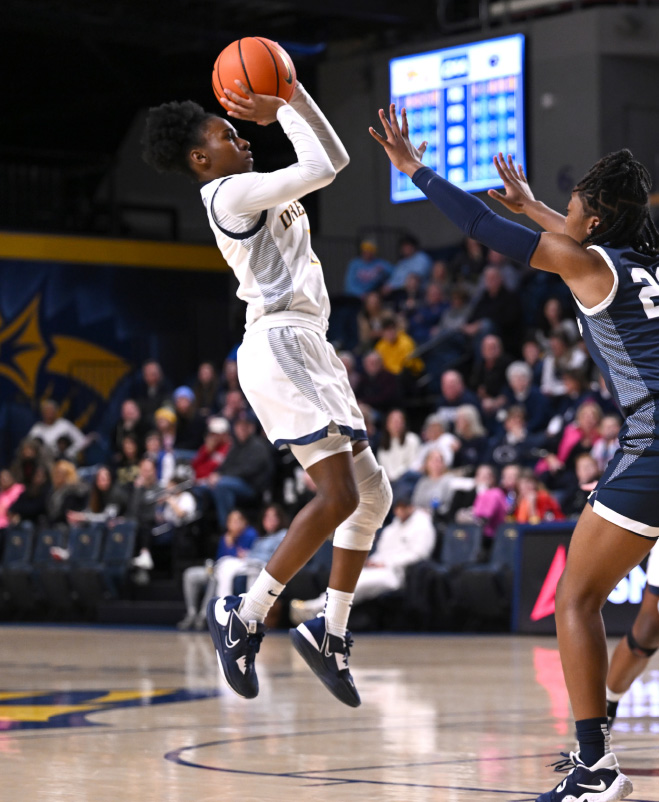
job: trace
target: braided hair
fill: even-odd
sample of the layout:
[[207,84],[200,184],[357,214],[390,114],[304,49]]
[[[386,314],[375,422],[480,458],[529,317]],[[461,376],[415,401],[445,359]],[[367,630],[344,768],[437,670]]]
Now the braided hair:
[[196,176],[189,163],[188,156],[191,149],[202,144],[204,126],[213,116],[192,100],[180,102],[172,101],[150,109],[141,142],[143,146],[142,156],[145,162],[160,172],[176,172],[195,178]]
[[581,244],[607,244],[613,247],[630,246],[638,252],[655,256],[659,251],[659,233],[651,217],[648,204],[651,180],[648,170],[636,160],[628,149],[623,149],[607,155],[595,163],[574,189],[579,195],[586,208],[600,218],[600,222]]

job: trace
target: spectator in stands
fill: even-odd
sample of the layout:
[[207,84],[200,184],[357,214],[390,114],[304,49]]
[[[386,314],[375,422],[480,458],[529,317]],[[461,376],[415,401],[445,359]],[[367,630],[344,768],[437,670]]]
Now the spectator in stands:
[[600,422],[599,429],[600,439],[595,442],[590,453],[593,458],[596,462],[600,473],[603,473],[612,457],[619,446],[619,434],[621,426],[621,418],[617,415],[605,415]]
[[212,475],[219,472],[230,450],[232,442],[229,423],[226,419],[215,415],[207,420],[207,429],[204,442],[197,452],[191,463],[197,482],[202,483]]
[[171,384],[164,376],[160,363],[155,360],[148,360],[142,365],[141,375],[135,385],[132,397],[138,402],[146,428],[154,424],[154,413],[169,400],[171,393]]
[[194,393],[189,386],[180,386],[173,392],[174,409],[176,416],[175,438],[173,448],[177,451],[196,451],[202,445],[206,429],[205,420],[198,412]]
[[10,470],[17,481],[26,487],[30,485],[34,475],[38,467],[42,467],[49,475],[50,459],[47,451],[41,442],[31,439],[26,438],[20,444],[18,448],[17,454],[11,465]]
[[505,411],[505,418],[503,422],[503,430],[492,438],[489,445],[489,460],[499,467],[512,463],[520,463],[530,468],[536,462],[546,443],[546,438],[543,432],[530,433],[527,426],[525,408],[521,405],[514,404]]
[[[391,523],[384,527],[361,573],[356,585],[353,605],[378,597],[385,593],[399,590],[405,586],[405,571],[411,565],[430,558],[435,544],[435,532],[430,516],[426,510],[417,508],[408,495],[399,495],[394,497],[393,511],[394,517]],[[296,625],[314,616],[322,611],[325,599],[324,593],[318,598],[306,601],[295,599],[291,602],[290,613],[291,622]]]
[[483,461],[488,447],[487,431],[483,425],[478,408],[471,404],[463,404],[456,408],[456,413],[454,425],[454,432],[460,442],[460,447],[454,456],[454,467],[465,467],[470,466],[474,468]]
[[442,316],[449,308],[449,303],[445,298],[440,284],[436,282],[430,282],[426,288],[423,300],[414,306],[402,309],[407,321],[407,331],[417,345],[424,344],[439,333]]
[[85,508],[89,494],[89,487],[79,480],[74,464],[66,460],[59,460],[52,466],[51,489],[46,501],[46,515],[48,523],[52,525],[66,523],[68,511],[79,511]]
[[246,586],[243,590],[248,590],[284,538],[288,524],[283,508],[276,504],[267,506],[264,512],[261,521],[262,534],[254,540],[250,548],[242,555],[226,555],[217,560],[214,568],[216,583],[216,595],[222,597],[234,594],[234,583],[238,577],[244,577]]
[[412,504],[416,507],[424,509],[433,514],[440,514],[447,508],[451,501],[453,493],[453,478],[447,471],[444,461],[440,452],[432,449],[427,455],[423,467],[423,474],[414,486],[412,497]]
[[436,412],[426,417],[421,434],[423,443],[411,468],[420,473],[427,455],[432,450],[438,450],[441,454],[447,469],[452,467],[456,451],[460,448],[460,441],[456,436],[446,431],[442,423],[442,419]]
[[[448,263],[445,259],[435,259],[432,265],[429,283],[437,285],[444,298],[448,297],[451,284],[451,280]],[[448,301],[446,301],[447,305],[448,307]]]
[[539,323],[537,334],[541,345],[545,348],[549,348],[550,345],[549,340],[553,333],[560,331],[564,333],[569,345],[574,345],[579,338],[579,332],[574,318],[566,316],[565,311],[561,302],[557,297],[551,297],[545,301]]
[[137,521],[137,542],[138,554],[133,560],[134,566],[145,571],[151,571],[154,566],[152,555],[153,528],[157,523],[157,506],[161,496],[161,488],[159,484],[155,464],[151,458],[145,458],[140,461],[139,468],[139,474],[134,483],[133,491],[128,508],[128,515]]
[[387,280],[391,274],[392,270],[391,264],[377,255],[378,251],[376,242],[371,239],[363,239],[359,246],[359,255],[355,257],[348,263],[344,283],[344,293],[349,296],[363,298],[366,294],[379,289]]
[[142,453],[145,445],[144,441],[147,432],[147,428],[141,414],[140,408],[136,401],[132,399],[127,399],[121,404],[120,418],[113,428],[110,438],[110,447],[114,457],[118,458],[122,451],[122,443],[125,436],[129,435],[133,437],[137,444],[138,453]]
[[67,522],[74,525],[89,522],[106,522],[123,516],[126,512],[129,500],[129,494],[122,488],[118,482],[113,481],[112,474],[107,466],[98,466],[87,499],[86,506],[81,510],[68,510],[66,517]]
[[215,504],[219,527],[224,528],[229,512],[240,504],[259,501],[272,482],[274,471],[274,460],[272,448],[268,441],[256,433],[256,416],[250,411],[242,411],[234,423],[234,443],[225,460],[217,479],[213,482],[213,474],[209,479],[209,490]]
[[486,253],[486,267],[493,266],[497,267],[500,271],[505,288],[512,292],[516,292],[519,289],[523,272],[522,267],[512,261],[505,255],[493,249],[488,249]]
[[530,433],[543,432],[550,420],[550,404],[548,400],[533,383],[533,370],[525,361],[515,361],[506,368],[506,376],[508,387],[504,389],[507,405],[517,405],[523,407],[525,413],[526,427]]
[[501,337],[506,353],[517,356],[520,352],[523,329],[522,300],[518,293],[507,290],[503,283],[503,277],[499,268],[495,266],[489,266],[483,272],[483,290],[478,297],[462,329],[465,334],[478,342],[485,334],[495,332]]
[[504,466],[501,471],[499,486],[502,490],[506,498],[506,511],[508,517],[513,516],[517,505],[518,495],[518,484],[522,468],[519,464],[512,463]]
[[528,337],[522,344],[522,360],[532,369],[532,383],[534,387],[540,387],[542,375],[542,371],[544,362],[544,357],[541,349],[536,339],[532,337]]
[[562,375],[562,380],[565,390],[564,394],[553,399],[554,412],[547,432],[552,436],[562,433],[565,426],[574,422],[577,410],[582,404],[589,400],[594,400],[589,388],[584,373],[582,369],[566,369]]
[[176,439],[177,414],[170,406],[164,406],[157,409],[154,414],[155,428],[159,434],[161,439],[161,447],[167,451],[171,451],[174,447]]
[[170,478],[156,508],[155,525],[152,532],[159,545],[169,544],[172,540],[177,538],[182,530],[197,517],[197,501],[194,495],[189,490],[193,483],[193,472],[189,465],[180,465]]
[[511,362],[511,358],[504,353],[502,340],[498,336],[491,334],[482,338],[480,346],[480,357],[476,362],[472,371],[469,386],[477,395],[480,401],[480,406],[484,417],[491,418],[506,405],[506,371]]
[[497,476],[494,467],[483,463],[476,470],[474,481],[474,499],[471,506],[458,511],[455,519],[457,523],[476,523],[481,526],[484,539],[483,544],[485,554],[489,553],[496,530],[505,519],[508,511],[508,506],[505,494],[501,488],[497,486]]
[[120,487],[127,488],[132,485],[139,473],[139,464],[141,452],[139,448],[137,439],[132,435],[125,435],[122,440],[121,445],[121,452],[116,461],[115,468],[115,474],[117,483]]
[[420,247],[418,240],[413,235],[405,235],[398,242],[398,260],[395,264],[391,274],[383,288],[383,293],[386,297],[403,290],[407,276],[411,273],[418,275],[424,285],[429,277],[432,265],[432,260]]
[[375,291],[371,291],[365,296],[362,307],[357,316],[359,348],[360,353],[364,353],[372,349],[381,336],[383,319],[391,314],[387,307],[383,303],[381,295]]
[[590,454],[582,453],[575,460],[575,466],[576,482],[573,493],[566,498],[562,505],[563,511],[568,518],[578,518],[582,513],[590,494],[595,487],[601,475],[601,472],[596,460]]
[[424,365],[422,360],[413,356],[416,345],[412,339],[400,326],[396,317],[392,315],[384,318],[382,322],[382,336],[375,345],[375,349],[382,358],[384,369],[395,375],[400,375],[405,370],[415,375],[419,375],[423,370]]
[[211,598],[217,595],[214,570],[215,562],[226,556],[245,556],[259,534],[249,523],[244,513],[234,508],[226,517],[226,530],[219,541],[215,560],[207,560],[203,566],[192,566],[183,572],[183,591],[186,608],[186,615],[177,626],[180,630],[188,630],[193,627],[198,630],[203,630],[206,625],[206,608]]
[[518,484],[518,503],[514,515],[516,522],[526,524],[538,524],[544,521],[563,520],[564,516],[558,502],[542,485],[531,469],[525,469],[521,472]]
[[377,459],[392,484],[403,477],[406,473],[412,469],[421,446],[421,440],[417,434],[408,430],[406,417],[403,411],[399,409],[392,409],[387,416],[377,455]]
[[379,412],[387,412],[402,401],[402,390],[399,378],[393,374],[384,367],[381,355],[376,351],[371,351],[362,359],[362,372],[356,390],[356,396],[359,401],[367,404]]
[[358,406],[364,418],[368,440],[373,452],[377,454],[380,446],[381,434],[377,424],[378,418],[378,413],[368,404],[358,399]]
[[51,486],[49,472],[43,464],[37,463],[30,479],[25,486],[25,491],[10,505],[9,512],[11,524],[19,524],[23,522],[29,522],[36,525],[42,522],[46,515],[46,505],[50,492]]
[[456,415],[457,408],[466,404],[471,404],[478,407],[479,403],[478,397],[472,392],[466,388],[462,375],[454,370],[447,370],[442,375],[440,381],[441,393],[438,400],[437,412],[441,419],[442,423],[447,430],[453,427]]
[[395,294],[392,302],[396,311],[406,318],[408,314],[413,314],[419,307],[423,301],[424,293],[424,285],[420,277],[414,273],[410,273],[406,278],[401,292]]
[[[154,430],[146,434],[145,443],[146,445],[143,457],[150,460],[154,463],[158,482],[161,487],[165,487],[174,473],[176,465],[176,460],[171,448],[166,448],[163,443],[163,437],[160,431]],[[160,420],[164,420],[164,415],[161,414]]]
[[74,459],[88,444],[89,440],[71,421],[59,416],[59,406],[53,399],[43,400],[40,406],[42,420],[32,426],[27,436],[30,439],[39,439],[54,457],[57,440],[64,435],[70,438],[71,444],[67,451],[67,458]]
[[568,369],[578,369],[584,365],[586,357],[582,351],[571,347],[568,336],[561,330],[551,332],[549,339],[549,349],[543,363],[540,389],[545,395],[557,397],[565,395],[566,389],[563,379],[564,372]]
[[9,510],[11,506],[19,497],[25,489],[24,485],[16,481],[11,471],[5,468],[0,471],[0,533],[10,525],[10,514]]
[[337,353],[337,355],[343,364],[346,370],[351,388],[355,391],[361,378],[360,372],[357,368],[356,358],[351,351],[343,350]]
[[248,410],[248,404],[241,390],[228,390],[224,396],[224,402],[221,408],[221,416],[228,420],[232,425],[242,413]]
[[197,371],[197,376],[192,389],[194,393],[199,413],[204,420],[218,412],[219,408],[218,398],[220,387],[220,381],[215,366],[212,362],[206,361],[200,364]]
[[[566,470],[573,473],[575,458],[582,453],[590,453],[593,447],[600,438],[599,428],[602,417],[601,410],[597,404],[587,401],[578,408],[574,423],[565,427],[556,453],[550,453],[536,467],[536,471],[552,490],[565,487],[565,482],[559,480],[564,474]],[[553,478],[548,482],[548,476]]]
[[[235,358],[226,358],[222,367],[222,373],[220,379],[220,388],[217,400],[218,408],[220,412],[226,405],[233,406],[238,402],[228,400],[228,395],[237,393],[244,401],[244,397],[239,383],[237,367],[237,363]],[[241,408],[246,408],[244,404]]]
[[462,241],[458,252],[451,261],[449,268],[454,282],[459,283],[466,283],[475,286],[481,277],[486,264],[487,254],[486,248],[479,242],[469,237],[465,237]]

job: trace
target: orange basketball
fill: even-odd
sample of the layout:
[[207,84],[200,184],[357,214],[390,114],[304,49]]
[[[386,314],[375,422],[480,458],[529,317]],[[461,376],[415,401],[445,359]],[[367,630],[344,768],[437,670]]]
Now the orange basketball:
[[234,82],[237,78],[254,93],[281,97],[286,101],[290,100],[295,88],[296,78],[296,70],[291,58],[285,50],[274,41],[261,37],[247,37],[233,42],[221,51],[215,62],[212,77],[213,90],[218,100],[225,98],[224,89],[230,89],[238,94],[242,94]]

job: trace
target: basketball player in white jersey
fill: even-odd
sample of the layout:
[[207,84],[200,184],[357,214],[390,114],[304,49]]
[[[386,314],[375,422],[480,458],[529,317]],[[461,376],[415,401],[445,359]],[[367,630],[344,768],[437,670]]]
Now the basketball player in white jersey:
[[365,425],[343,365],[325,338],[330,307],[320,264],[311,247],[308,219],[299,198],[330,183],[349,162],[348,154],[324,115],[299,82],[289,104],[277,97],[254,94],[237,82],[246,99],[229,90],[224,105],[230,117],[267,125],[278,121],[296,151],[297,162],[271,173],[256,173],[249,144],[228,120],[208,113],[192,101],[168,103],[150,110],[143,142],[145,160],[160,171],[178,171],[202,182],[201,195],[220,250],[239,280],[238,296],[248,304],[245,337],[237,355],[240,385],[272,444],[290,449],[317,486],[317,496],[294,518],[287,535],[246,596],[212,599],[207,611],[208,626],[229,687],[247,699],[259,694],[254,659],[265,631],[263,622],[269,609],[290,580],[334,530],[333,560],[324,614],[290,631],[294,646],[329,690],[345,704],[356,707],[361,703],[347,664],[351,639],[346,626],[356,583],[375,536],[391,506],[391,489],[368,444]]

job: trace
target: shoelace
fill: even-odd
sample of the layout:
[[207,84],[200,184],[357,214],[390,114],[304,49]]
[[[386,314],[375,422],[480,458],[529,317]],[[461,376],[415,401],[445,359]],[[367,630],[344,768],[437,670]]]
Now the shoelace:
[[348,670],[348,659],[350,655],[350,648],[354,642],[352,638],[351,633],[347,630],[344,640],[343,665],[344,663],[345,670]]
[[261,643],[265,633],[263,632],[259,632],[248,635],[245,652],[245,659],[246,665],[254,662],[256,654],[259,652]]
[[562,759],[548,765],[548,767],[554,767],[554,772],[563,773],[570,772],[578,766],[578,760],[575,752],[566,753],[561,752]]

